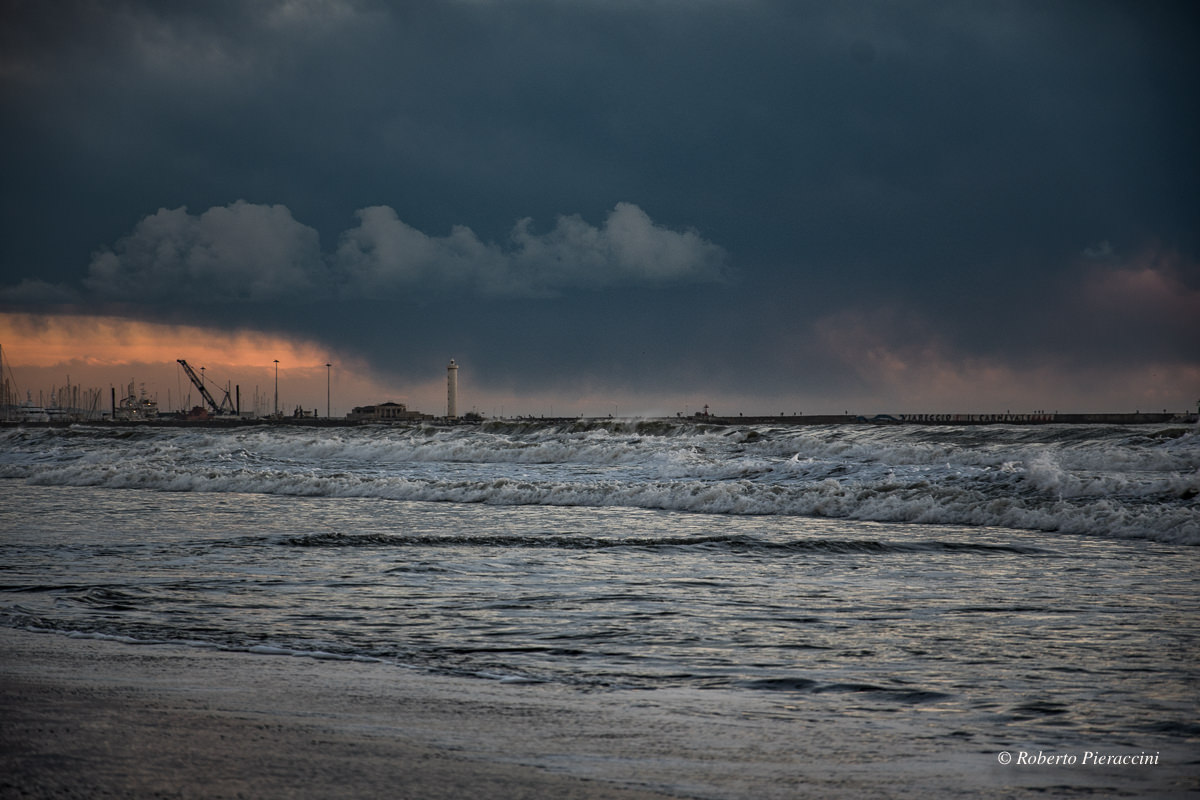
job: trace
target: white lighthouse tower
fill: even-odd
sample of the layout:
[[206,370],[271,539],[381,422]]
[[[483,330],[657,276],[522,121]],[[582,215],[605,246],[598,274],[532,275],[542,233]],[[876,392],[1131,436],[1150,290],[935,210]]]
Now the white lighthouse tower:
[[447,419],[457,419],[457,382],[458,366],[452,358],[447,368]]

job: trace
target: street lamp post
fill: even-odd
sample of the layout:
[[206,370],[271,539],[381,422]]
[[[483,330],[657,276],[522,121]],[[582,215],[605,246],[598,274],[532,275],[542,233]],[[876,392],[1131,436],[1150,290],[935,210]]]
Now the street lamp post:
[[274,416],[279,417],[278,392],[278,370],[279,360],[274,360],[275,368],[275,377],[274,400]]
[[330,383],[331,377],[331,364],[326,362],[327,372],[327,418],[331,418],[331,406],[330,402],[331,394]]

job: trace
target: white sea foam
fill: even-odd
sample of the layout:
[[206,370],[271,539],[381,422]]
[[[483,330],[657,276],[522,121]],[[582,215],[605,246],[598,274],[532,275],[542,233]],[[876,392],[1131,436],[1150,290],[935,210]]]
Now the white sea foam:
[[825,516],[876,521],[983,525],[1200,544],[1200,439],[1194,430],[1068,427],[1014,428],[820,427],[725,429],[680,425],[657,426],[646,432],[622,426],[495,426],[482,428],[199,429],[167,428],[115,433],[107,429],[4,430],[0,475],[38,484],[217,493],[233,492],[508,505],[623,506],[716,514]]

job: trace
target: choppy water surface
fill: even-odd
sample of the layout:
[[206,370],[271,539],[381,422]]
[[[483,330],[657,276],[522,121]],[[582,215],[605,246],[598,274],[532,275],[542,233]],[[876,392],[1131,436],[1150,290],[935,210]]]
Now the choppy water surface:
[[1194,427],[722,428],[654,423],[606,425],[303,429],[72,428],[0,430],[0,624],[39,630],[340,659],[376,659],[416,668],[492,680],[559,684],[584,691],[688,689],[769,699],[783,721],[795,714],[855,715],[888,724],[910,716],[926,735],[960,748],[1051,747],[1191,748],[1200,736],[1200,596],[1200,437]]

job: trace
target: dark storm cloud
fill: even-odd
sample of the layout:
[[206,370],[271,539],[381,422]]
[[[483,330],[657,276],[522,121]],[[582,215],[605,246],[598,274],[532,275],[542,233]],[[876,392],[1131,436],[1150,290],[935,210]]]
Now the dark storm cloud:
[[[124,314],[267,327],[347,342],[389,369],[406,372],[414,348],[473,357],[488,378],[523,383],[722,384],[782,395],[802,384],[872,390],[872,378],[924,360],[1012,369],[1133,364],[1147,354],[1193,369],[1197,323],[1186,316],[1200,284],[1196,22],[1187,4],[1146,3],[455,2],[394,4],[314,1],[251,4],[0,3],[0,131],[5,179],[0,196],[0,302],[10,309],[119,307]],[[444,325],[447,292],[455,293],[454,326]],[[378,343],[398,336],[409,342],[404,355]],[[1109,301],[1123,288],[1138,300],[1127,307]],[[1109,334],[1126,324],[1137,337]]]

